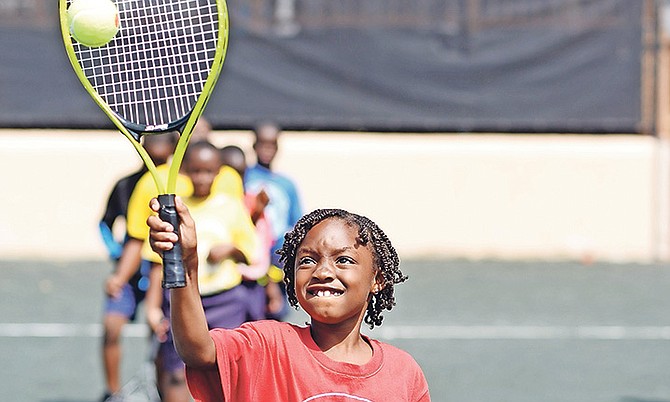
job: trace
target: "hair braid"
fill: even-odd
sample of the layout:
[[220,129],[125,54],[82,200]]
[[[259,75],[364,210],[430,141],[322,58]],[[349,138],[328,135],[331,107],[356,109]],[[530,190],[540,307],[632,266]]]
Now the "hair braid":
[[401,271],[399,266],[400,262],[397,252],[384,232],[369,218],[339,209],[318,209],[300,218],[294,228],[285,235],[282,248],[277,251],[284,268],[284,277],[289,303],[294,307],[298,307],[294,281],[296,252],[309,231],[317,224],[329,218],[341,219],[357,227],[359,239],[363,245],[371,245],[375,267],[381,275],[382,281],[382,289],[373,295],[368,305],[364,321],[370,328],[381,325],[383,318],[382,311],[390,310],[395,306],[394,285],[405,281],[407,277]]

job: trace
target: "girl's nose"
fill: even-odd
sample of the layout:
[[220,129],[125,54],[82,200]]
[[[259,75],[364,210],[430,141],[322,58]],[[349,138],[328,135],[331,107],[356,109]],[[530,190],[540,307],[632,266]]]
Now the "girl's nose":
[[314,271],[313,276],[321,280],[334,278],[334,270],[332,264],[328,259],[319,263]]

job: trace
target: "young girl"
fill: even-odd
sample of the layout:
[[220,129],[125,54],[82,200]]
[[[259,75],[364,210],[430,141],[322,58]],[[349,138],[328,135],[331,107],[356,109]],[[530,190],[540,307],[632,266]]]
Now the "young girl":
[[[187,284],[185,288],[171,290],[171,321],[177,349],[186,364],[189,389],[196,401],[430,401],[428,386],[420,367],[409,354],[390,345],[368,338],[359,331],[364,320],[371,328],[381,324],[383,310],[390,310],[395,303],[393,286],[407,279],[399,269],[399,259],[389,240],[379,227],[367,218],[338,209],[317,210],[301,218],[292,231],[286,234],[284,244],[279,252],[284,263],[289,300],[292,305],[300,305],[312,319],[310,325],[304,327],[276,321],[262,321],[244,324],[238,329],[208,331],[197,287],[197,259],[194,223],[185,205],[178,198],[177,209],[182,222],[180,227],[184,261],[187,268]],[[152,246],[158,252],[169,250],[177,239],[170,225],[153,216],[148,219]],[[151,208],[158,211],[158,201],[152,199]]]

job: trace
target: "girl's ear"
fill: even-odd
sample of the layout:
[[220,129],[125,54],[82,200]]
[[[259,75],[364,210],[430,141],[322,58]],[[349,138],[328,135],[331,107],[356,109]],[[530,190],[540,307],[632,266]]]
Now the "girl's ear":
[[376,294],[383,290],[385,287],[384,282],[384,278],[382,273],[379,269],[375,277],[375,282],[372,288],[372,293]]

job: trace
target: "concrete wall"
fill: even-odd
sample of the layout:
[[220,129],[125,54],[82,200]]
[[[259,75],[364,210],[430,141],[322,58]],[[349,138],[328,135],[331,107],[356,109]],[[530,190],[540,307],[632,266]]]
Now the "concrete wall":
[[[340,207],[369,216],[387,232],[404,259],[412,257],[573,259],[619,261],[648,261],[666,257],[666,222],[665,148],[657,138],[647,136],[529,135],[382,135],[350,133],[284,133],[276,166],[299,182],[306,210],[322,207]],[[106,256],[96,227],[108,195],[115,180],[139,167],[139,159],[126,139],[114,132],[0,130],[0,258],[101,259]],[[251,139],[248,133],[218,132],[211,138],[217,145],[238,144],[250,152]]]

